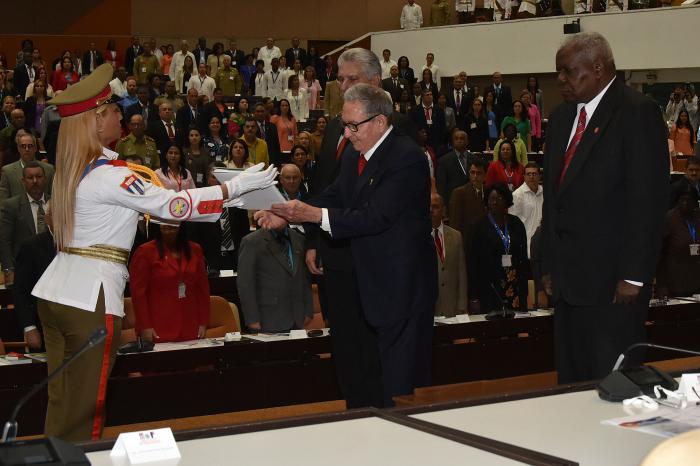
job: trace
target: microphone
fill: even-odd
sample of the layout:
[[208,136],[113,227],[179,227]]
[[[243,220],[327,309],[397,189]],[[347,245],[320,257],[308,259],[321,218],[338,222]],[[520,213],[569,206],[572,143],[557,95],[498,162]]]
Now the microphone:
[[655,398],[654,386],[659,385],[669,390],[674,391],[678,389],[678,384],[675,379],[668,374],[652,366],[646,365],[639,365],[628,368],[624,367],[626,360],[630,353],[640,348],[653,348],[700,356],[700,352],[686,349],[642,342],[633,344],[620,354],[610,374],[603,379],[597,387],[598,394],[600,398],[608,401],[619,402],[629,398],[645,395]]
[[106,328],[99,328],[94,332],[75,354],[74,354],[38,384],[33,387],[24,397],[22,397],[15,407],[9,420],[5,423],[2,438],[2,442],[6,444],[15,440],[17,433],[18,426],[16,420],[18,413],[25,403],[37,393],[68,366],[89,349],[94,347],[102,342],[108,334]]
[[507,301],[500,294],[492,282],[488,283],[501,304],[501,310],[497,310],[493,309],[485,316],[486,320],[492,320],[507,319],[514,318],[515,312],[511,309],[506,309]]

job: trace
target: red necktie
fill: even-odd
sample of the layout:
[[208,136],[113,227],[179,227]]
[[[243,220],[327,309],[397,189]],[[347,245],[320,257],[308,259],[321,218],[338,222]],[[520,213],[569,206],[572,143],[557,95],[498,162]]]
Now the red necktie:
[[559,179],[559,185],[561,185],[564,179],[569,166],[579,144],[585,131],[586,125],[586,116],[585,106],[581,108],[575,133],[568,147],[564,156],[563,163]]
[[461,90],[458,90],[457,93],[457,98],[456,102],[457,110],[458,112],[461,106]]
[[348,141],[348,139],[344,137],[343,137],[340,142],[337,148],[336,155],[336,160],[338,160],[343,152],[345,148]]
[[430,112],[431,108],[425,108],[425,116],[426,122],[430,121],[431,120],[430,116]]
[[173,140],[175,138],[175,134],[171,123],[167,123],[166,125],[169,139]]
[[436,227],[434,230],[434,237],[436,248],[437,251],[441,262],[444,262],[444,251],[442,243],[440,238],[439,231]]
[[362,174],[363,171],[367,164],[367,160],[364,155],[365,154],[360,154],[360,156],[358,160],[358,176]]

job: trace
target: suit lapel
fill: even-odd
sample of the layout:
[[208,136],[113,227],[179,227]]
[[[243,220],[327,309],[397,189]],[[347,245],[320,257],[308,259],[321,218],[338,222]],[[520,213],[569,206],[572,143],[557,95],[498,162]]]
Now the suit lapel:
[[562,131],[559,132],[558,139],[552,141],[551,154],[553,154],[551,161],[550,175],[556,186],[560,174],[564,156],[568,145],[568,140],[572,126],[576,117],[576,104],[569,104],[567,107],[567,112],[562,120]]
[[20,216],[24,218],[26,226],[33,236],[36,234],[36,226],[34,222],[34,218],[30,204],[26,194],[22,194],[20,198],[20,203],[19,207],[20,211]]
[[[394,137],[395,128],[379,146],[372,155],[366,165],[361,175],[358,176],[352,198],[351,202],[354,202],[363,187],[367,184],[371,186],[374,182],[374,176],[381,164],[382,160],[387,154]],[[359,153],[357,159],[359,161]]]
[[271,231],[268,236],[265,238],[266,246],[272,257],[276,260],[283,266],[284,270],[291,275],[293,275],[293,272],[290,268],[286,252],[283,251],[282,248],[275,238],[272,235]]
[[596,143],[604,132],[605,128],[611,120],[615,110],[619,104],[621,94],[623,90],[618,79],[616,79],[602,98],[587,126],[578,147],[575,152],[559,191],[562,192],[570,185],[582,168]]

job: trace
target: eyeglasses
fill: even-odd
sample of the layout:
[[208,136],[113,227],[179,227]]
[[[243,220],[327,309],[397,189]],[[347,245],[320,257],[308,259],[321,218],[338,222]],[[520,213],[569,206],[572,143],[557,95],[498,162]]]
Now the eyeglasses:
[[356,123],[352,123],[346,122],[341,120],[341,125],[345,128],[349,129],[352,132],[358,132],[359,130],[359,126],[368,122],[380,115],[381,114],[376,114],[360,122]]
[[24,150],[27,150],[32,149],[36,146],[33,144],[20,144],[19,147]]

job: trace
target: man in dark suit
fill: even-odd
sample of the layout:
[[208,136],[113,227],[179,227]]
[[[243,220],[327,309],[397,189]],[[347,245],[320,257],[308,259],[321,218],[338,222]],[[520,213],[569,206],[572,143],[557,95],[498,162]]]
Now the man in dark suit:
[[207,48],[206,43],[206,38],[202,37],[198,37],[198,45],[192,52],[195,57],[195,67],[202,63],[206,64],[209,56],[212,52],[212,49]]
[[294,37],[291,42],[292,46],[285,51],[285,55],[287,66],[292,67],[296,59],[299,59],[303,67],[308,65],[307,57],[307,53],[305,49],[300,47],[300,41],[298,37]]
[[468,175],[469,179],[468,183],[456,188],[452,191],[448,208],[450,225],[461,233],[463,241],[465,260],[468,260],[469,252],[472,238],[473,228],[486,214],[486,209],[484,199],[484,182],[487,164],[478,159],[473,159],[469,164]]
[[357,84],[346,92],[342,115],[346,135],[358,153],[341,155],[339,174],[335,181],[309,205],[297,200],[272,206],[271,212],[260,212],[262,226],[274,226],[283,218],[291,222],[309,222],[320,225],[323,234],[350,242],[351,280],[357,288],[361,314],[378,348],[382,372],[383,406],[393,406],[392,396],[411,394],[414,388],[429,383],[433,312],[437,295],[437,267],[429,214],[430,182],[428,163],[422,150],[408,137],[394,130],[390,122],[394,107],[386,93],[375,85]]
[[172,145],[176,145],[181,146],[183,139],[184,133],[176,129],[176,125],[173,116],[172,104],[168,101],[161,103],[158,109],[158,119],[149,122],[146,130],[147,135],[154,139],[157,149],[161,155],[161,159],[163,159],[168,149]]
[[[628,346],[646,340],[644,327],[659,250],[669,191],[667,131],[658,104],[628,87],[616,73],[613,55],[607,40],[598,33],[582,33],[569,38],[557,52],[556,65],[560,90],[565,101],[550,114],[544,163],[543,252],[543,285],[555,304],[555,359],[560,383],[599,379],[610,372],[617,358]],[[642,354],[632,353],[631,360],[641,362]]]
[[254,118],[258,126],[258,132],[257,136],[262,139],[267,143],[270,162],[272,164],[279,167],[283,163],[289,163],[289,158],[284,160],[281,152],[278,133],[275,125],[267,120],[265,105],[261,103],[255,105],[253,113]]
[[294,229],[285,226],[277,230],[259,229],[243,238],[239,252],[238,285],[243,316],[248,329],[255,332],[286,332],[292,329],[303,329],[313,316],[313,305],[311,289],[304,260],[304,242],[303,235]]
[[468,137],[465,131],[460,130],[453,132],[452,139],[452,144],[453,150],[444,155],[440,158],[436,172],[436,179],[437,191],[442,197],[446,205],[450,206],[451,195],[454,189],[464,185],[470,180],[468,174],[471,155],[467,149],[468,143]]
[[[686,174],[680,179],[671,185],[671,191],[669,209],[670,209],[676,206],[679,194],[685,190],[688,185],[692,186],[698,193],[700,196],[700,156],[696,155],[687,159]],[[700,148],[700,143],[695,146]],[[0,177],[0,188],[2,181]]]
[[94,42],[89,43],[89,48],[83,55],[81,65],[82,71],[82,75],[85,76],[89,75],[95,69],[100,65],[104,63],[104,59],[102,53],[98,51]]
[[186,104],[176,112],[176,124],[181,134],[185,135],[184,138],[186,138],[190,127],[198,125],[198,119],[202,109],[198,107],[198,91],[193,88],[188,90],[186,98]]
[[512,113],[512,103],[513,99],[510,87],[504,85],[501,73],[497,71],[492,74],[492,84],[484,89],[484,97],[489,90],[494,91],[494,98],[495,96],[494,105],[498,110],[500,115],[508,115]]
[[142,53],[143,49],[140,44],[140,41],[138,37],[132,37],[132,45],[126,50],[125,55],[125,60],[124,65],[129,75],[133,75],[133,67],[136,57]]
[[140,85],[137,90],[137,97],[138,99],[136,103],[126,108],[124,118],[126,121],[130,121],[131,116],[137,113],[142,115],[145,121],[149,122],[158,120],[158,108],[149,102],[149,87],[146,85]]
[[229,41],[229,49],[223,53],[231,57],[231,66],[234,67],[240,71],[240,69],[245,63],[245,55],[244,51],[237,48],[237,40],[233,39]]
[[25,340],[31,349],[40,351],[44,349],[41,324],[38,317],[36,299],[31,293],[34,287],[43,273],[52,261],[56,254],[53,236],[50,230],[52,223],[49,209],[47,208],[45,213],[46,231],[25,239],[20,246],[15,259],[15,272],[13,290],[15,310],[20,328],[23,329]]
[[45,208],[48,198],[45,194],[46,178],[43,167],[36,161],[32,161],[25,164],[23,171],[23,182],[26,192],[10,198],[3,201],[0,207],[0,262],[5,275],[6,283],[12,283],[14,271],[15,257],[23,240],[42,232],[46,230],[45,215]]
[[464,127],[464,122],[467,114],[469,113],[474,97],[472,90],[464,91],[464,80],[458,75],[453,78],[453,88],[446,92],[447,105],[453,109],[454,109],[456,121],[458,127]]
[[398,66],[395,65],[390,68],[391,77],[382,80],[382,88],[390,94],[394,103],[399,102],[401,93],[404,89],[410,92],[408,80],[407,82],[405,79],[399,77]]
[[13,93],[23,99],[27,90],[26,89],[31,82],[33,82],[36,75],[36,71],[32,65],[32,56],[31,52],[23,52],[23,62],[18,64],[14,71],[14,75],[13,79],[15,92]]
[[426,130],[428,134],[428,144],[435,149],[440,148],[443,144],[446,131],[446,124],[444,111],[436,105],[433,105],[433,94],[431,90],[422,90],[422,104],[411,111],[411,118],[417,127]]

